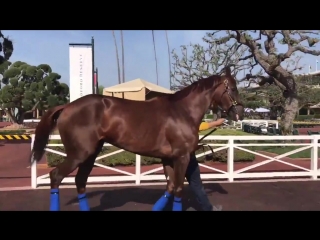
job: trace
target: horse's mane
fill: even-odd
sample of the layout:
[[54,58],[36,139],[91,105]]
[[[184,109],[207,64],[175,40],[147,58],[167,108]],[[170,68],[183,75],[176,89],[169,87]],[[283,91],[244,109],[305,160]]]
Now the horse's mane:
[[206,90],[210,88],[214,88],[219,84],[220,84],[223,78],[219,75],[213,75],[211,76],[206,78],[202,78],[188,86],[178,91],[173,94],[169,94],[167,97],[172,101],[175,101],[180,100],[186,97],[191,93],[195,91],[202,91]]

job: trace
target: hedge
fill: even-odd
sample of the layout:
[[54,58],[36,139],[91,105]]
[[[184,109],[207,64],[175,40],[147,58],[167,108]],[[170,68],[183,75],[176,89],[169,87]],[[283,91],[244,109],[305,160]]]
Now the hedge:
[[[109,166],[135,166],[135,154],[125,151],[99,160],[97,162],[104,165]],[[207,154],[206,158],[205,156],[198,158],[198,162],[212,161],[227,162],[227,156],[226,151],[222,150],[214,154],[213,157],[211,153],[211,159]],[[253,161],[255,157],[253,154],[238,150],[235,150],[235,154],[234,161],[236,162],[240,162]],[[64,160],[62,156],[48,152],[46,152],[47,163],[49,167],[53,167]],[[148,165],[157,164],[161,163],[161,159],[142,156],[141,159],[141,165]],[[98,156],[99,156],[119,150],[118,148],[112,146],[108,146],[103,148],[101,152]],[[58,150],[56,151],[64,152],[64,147],[48,147],[51,149]],[[196,154],[203,153],[203,149],[199,149]],[[58,144],[60,142],[54,141],[55,144]],[[209,150],[205,147],[205,151]]]
[[303,128],[318,127],[320,126],[320,122],[316,121],[293,121],[293,128]]
[[18,135],[25,134],[26,132],[26,130],[0,130],[0,135]]
[[295,121],[304,121],[309,120],[315,118],[315,115],[298,115],[295,119]]

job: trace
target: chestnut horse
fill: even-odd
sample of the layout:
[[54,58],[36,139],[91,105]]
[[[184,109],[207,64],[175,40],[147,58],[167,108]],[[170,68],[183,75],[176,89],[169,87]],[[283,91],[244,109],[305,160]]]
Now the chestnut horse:
[[68,104],[55,107],[49,110],[44,114],[35,131],[35,138],[30,161],[41,161],[50,134],[54,128],[58,128],[66,153],[66,159],[50,172],[51,197],[50,210],[59,211],[59,186],[65,177],[78,168],[75,179],[78,195],[80,211],[90,211],[85,191],[88,177],[94,165],[96,157],[100,152],[105,142],[109,143],[117,147],[140,155],[158,158],[162,159],[163,166],[167,177],[167,192],[174,195],[176,200],[181,200],[186,170],[189,162],[189,156],[198,146],[199,137],[198,132],[199,126],[205,113],[211,105],[216,104],[226,111],[231,118],[236,121],[243,118],[243,107],[239,98],[236,81],[231,74],[230,67],[225,67],[225,75],[215,75],[201,79],[187,87],[175,93],[158,97],[145,101],[136,101],[94,94],[82,97]]

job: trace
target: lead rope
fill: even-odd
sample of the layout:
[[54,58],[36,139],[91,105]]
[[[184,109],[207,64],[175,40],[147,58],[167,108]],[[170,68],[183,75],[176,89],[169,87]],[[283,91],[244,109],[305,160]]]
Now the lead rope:
[[215,128],[213,129],[202,137],[203,138],[199,139],[198,146],[201,146],[204,154],[205,152],[205,151],[204,147],[207,146],[211,151],[213,156],[214,154],[214,153],[213,149],[210,145],[206,144],[203,143],[199,145],[199,143],[203,140],[208,136],[210,135],[218,129],[219,128]]

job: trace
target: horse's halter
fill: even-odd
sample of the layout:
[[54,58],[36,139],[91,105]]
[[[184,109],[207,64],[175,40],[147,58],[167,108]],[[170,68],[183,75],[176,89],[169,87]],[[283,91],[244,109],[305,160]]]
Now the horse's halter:
[[221,96],[222,97],[226,92],[230,100],[232,105],[229,107],[227,111],[230,111],[232,107],[234,110],[236,115],[239,116],[238,113],[236,106],[238,105],[237,101],[233,99],[233,98],[230,93],[230,88],[228,83],[228,79],[227,78],[221,83],[220,84],[224,83],[225,89]]

